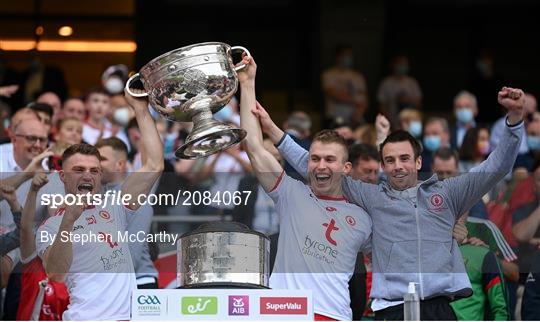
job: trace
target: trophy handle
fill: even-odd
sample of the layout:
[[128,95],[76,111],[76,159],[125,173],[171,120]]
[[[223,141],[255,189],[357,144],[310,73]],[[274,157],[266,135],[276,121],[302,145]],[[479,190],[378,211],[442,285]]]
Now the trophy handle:
[[[247,54],[249,56],[251,56],[249,51],[244,47],[240,46],[234,46],[232,47],[231,48],[231,53],[234,50],[241,50]],[[244,64],[242,64],[233,68],[235,69],[233,70],[238,71],[242,69],[247,65]]]
[[148,93],[135,93],[131,91],[130,86],[133,81],[137,79],[140,79],[140,74],[138,73],[136,73],[128,79],[127,83],[126,81],[125,89],[131,96],[136,97],[147,97],[148,95]]

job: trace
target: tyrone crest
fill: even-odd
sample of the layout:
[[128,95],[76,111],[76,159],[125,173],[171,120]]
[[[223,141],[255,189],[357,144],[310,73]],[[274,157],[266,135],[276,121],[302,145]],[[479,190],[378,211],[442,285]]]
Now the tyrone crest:
[[430,197],[430,201],[433,206],[437,208],[441,207],[444,201],[443,197],[439,194],[435,194]]

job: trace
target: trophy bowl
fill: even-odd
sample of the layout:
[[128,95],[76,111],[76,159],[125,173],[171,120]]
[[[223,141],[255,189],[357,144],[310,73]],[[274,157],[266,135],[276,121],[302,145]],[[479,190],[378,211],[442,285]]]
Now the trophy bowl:
[[[179,122],[193,122],[193,127],[184,144],[174,153],[178,158],[187,159],[194,159],[208,156],[240,142],[246,135],[246,131],[227,124],[216,121],[211,117],[228,103],[237,90],[238,82],[236,71],[243,69],[245,65],[234,66],[231,55],[233,51],[241,50],[250,55],[246,48],[239,46],[232,47],[224,43],[214,42],[206,42],[176,49],[166,53],[152,60],[144,66],[126,82],[126,92],[135,97],[144,97],[148,96],[150,105],[162,116],[172,121]],[[145,93],[134,93],[131,89],[132,81],[141,80]]]

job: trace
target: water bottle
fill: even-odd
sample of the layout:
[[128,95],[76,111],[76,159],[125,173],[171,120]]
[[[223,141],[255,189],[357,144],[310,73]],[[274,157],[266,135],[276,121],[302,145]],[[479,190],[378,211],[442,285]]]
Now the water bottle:
[[408,286],[408,292],[404,296],[404,321],[420,321],[420,302],[416,287],[417,283],[410,282]]

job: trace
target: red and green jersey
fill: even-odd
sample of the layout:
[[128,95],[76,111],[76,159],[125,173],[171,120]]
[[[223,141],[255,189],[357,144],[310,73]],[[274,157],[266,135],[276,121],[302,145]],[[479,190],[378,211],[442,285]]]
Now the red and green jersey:
[[467,244],[460,247],[464,262],[473,290],[473,296],[453,302],[452,301],[451,305],[455,312],[458,320],[508,320],[509,316],[507,304],[505,296],[504,285],[502,281],[503,276],[496,255],[488,249],[489,248]]

